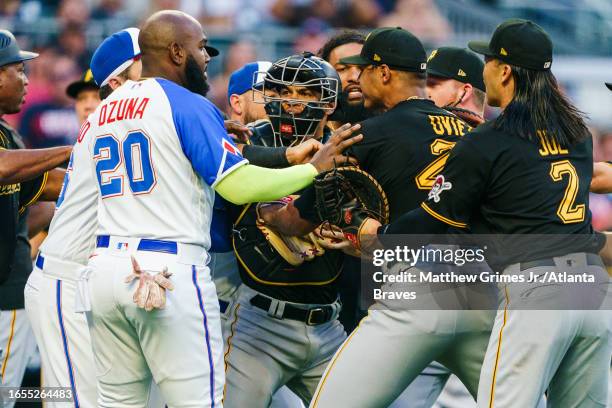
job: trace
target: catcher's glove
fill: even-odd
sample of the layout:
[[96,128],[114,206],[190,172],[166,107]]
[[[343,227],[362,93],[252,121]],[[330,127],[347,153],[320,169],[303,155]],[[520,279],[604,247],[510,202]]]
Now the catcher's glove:
[[288,196],[281,200],[275,202],[259,203],[256,208],[257,216],[256,224],[258,228],[278,253],[290,264],[294,266],[298,266],[304,262],[313,260],[315,256],[322,256],[325,252],[324,247],[320,245],[319,240],[324,239],[318,237],[313,233],[303,236],[286,236],[275,231],[267,226],[259,214],[260,209],[265,206],[272,205],[286,205],[299,196]]
[[377,181],[368,173],[354,166],[338,167],[333,170],[319,174],[314,180],[315,198],[315,209],[321,222],[339,227],[345,236],[355,247],[359,248],[359,231],[367,218],[373,218],[383,224],[388,223],[389,215],[389,205],[385,192]]

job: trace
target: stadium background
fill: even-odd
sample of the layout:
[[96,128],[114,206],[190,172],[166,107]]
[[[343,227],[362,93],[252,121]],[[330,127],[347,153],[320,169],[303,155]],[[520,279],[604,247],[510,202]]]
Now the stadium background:
[[[93,51],[105,36],[129,26],[137,26],[153,12],[163,9],[180,9],[197,17],[202,23],[209,37],[209,42],[223,52],[210,63],[208,73],[211,90],[208,97],[223,110],[227,109],[226,93],[229,74],[246,63],[260,59],[273,60],[291,53],[306,50],[316,52],[334,30],[343,27],[362,30],[382,26],[400,26],[412,32],[424,42],[428,51],[443,45],[466,46],[468,40],[488,38],[498,23],[509,17],[528,18],[543,26],[552,36],[555,47],[555,58],[552,69],[573,101],[587,114],[594,138],[594,157],[596,161],[612,160],[612,95],[602,83],[612,81],[612,1],[608,0],[18,0],[0,0],[0,28],[11,30],[18,37],[21,47],[39,52],[41,56],[27,64],[29,83],[25,106],[20,114],[4,117],[19,129],[29,147],[44,147],[73,143],[78,127],[71,100],[65,94],[66,86],[86,71]],[[590,204],[596,229],[612,229],[612,195],[591,195]],[[496,112],[489,110],[486,115],[493,116]]]

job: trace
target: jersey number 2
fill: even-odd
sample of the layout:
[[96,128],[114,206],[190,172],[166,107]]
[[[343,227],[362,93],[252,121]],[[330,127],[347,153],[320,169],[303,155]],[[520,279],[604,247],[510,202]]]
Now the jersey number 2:
[[437,177],[442,171],[450,154],[450,151],[454,146],[456,142],[452,142],[442,139],[437,139],[431,143],[430,148],[432,155],[439,156],[425,168],[415,177],[415,181],[418,188],[423,190],[424,189],[428,190],[432,188]]
[[120,167],[124,163],[130,189],[134,195],[149,193],[154,187],[157,181],[151,160],[151,145],[149,137],[143,131],[133,131],[128,133],[126,138],[121,143],[114,135],[108,134],[100,136],[96,139],[94,147],[94,160],[96,160],[96,172],[102,198],[106,198],[123,195],[124,190],[124,181],[122,175],[113,175]]
[[551,165],[550,175],[554,182],[562,182],[564,174],[568,176],[568,184],[565,190],[563,198],[557,210],[558,217],[566,224],[581,222],[584,220],[586,211],[585,204],[576,205],[575,202],[579,186],[579,178],[575,168],[568,160],[553,162]]

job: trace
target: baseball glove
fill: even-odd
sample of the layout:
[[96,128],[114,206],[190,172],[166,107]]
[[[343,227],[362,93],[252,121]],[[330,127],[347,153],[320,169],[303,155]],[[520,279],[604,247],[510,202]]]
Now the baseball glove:
[[378,182],[368,173],[354,166],[338,167],[333,170],[319,174],[314,180],[315,198],[315,209],[321,222],[339,227],[345,236],[355,247],[359,246],[359,231],[364,221],[368,218],[373,218],[385,225],[389,220],[389,206],[387,196]]
[[264,206],[275,205],[275,204],[286,205],[299,196],[288,196],[281,200],[275,202],[265,203],[259,203],[256,208],[257,214],[257,219],[256,224],[258,228],[278,253],[290,264],[296,267],[306,261],[313,260],[315,256],[322,256],[325,252],[324,247],[320,245],[318,237],[313,233],[303,236],[286,236],[275,231],[267,226],[259,214],[259,210]]

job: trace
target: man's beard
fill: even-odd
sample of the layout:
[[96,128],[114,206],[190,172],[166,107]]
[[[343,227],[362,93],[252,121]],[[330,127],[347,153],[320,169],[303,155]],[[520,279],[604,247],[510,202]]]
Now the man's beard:
[[186,82],[186,88],[192,92],[205,96],[211,88],[208,83],[204,72],[197,63],[193,56],[189,55],[187,58],[185,69]]
[[357,123],[363,121],[372,115],[364,108],[363,100],[356,102],[349,102],[348,97],[348,92],[343,91],[338,98],[338,106],[335,112],[330,116],[329,120],[345,123]]

